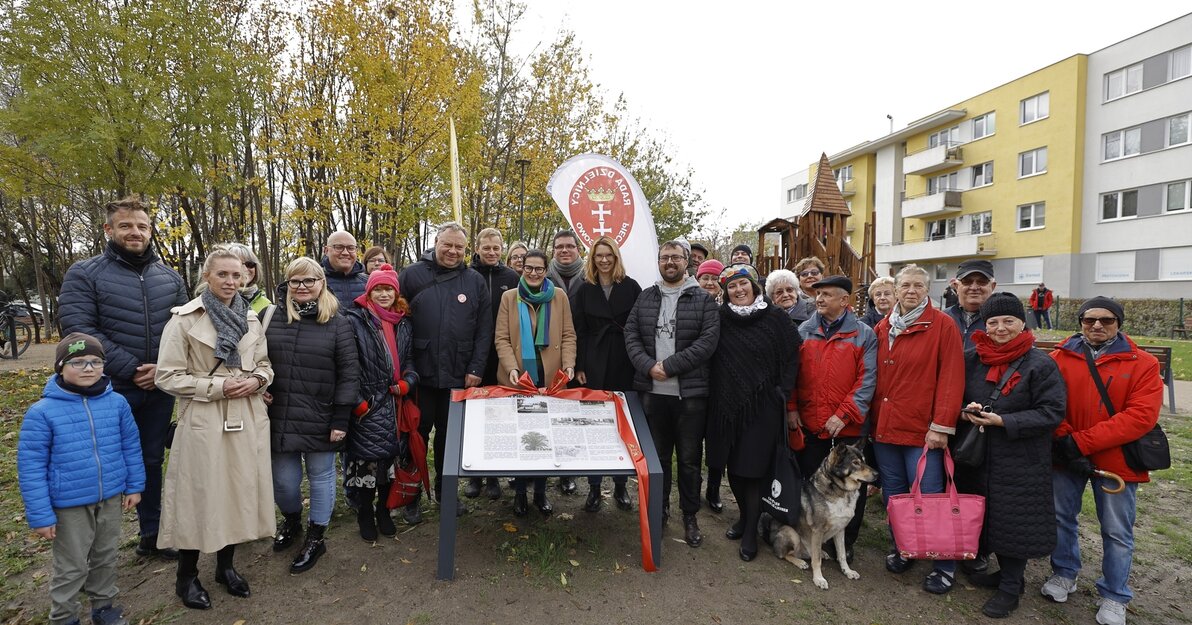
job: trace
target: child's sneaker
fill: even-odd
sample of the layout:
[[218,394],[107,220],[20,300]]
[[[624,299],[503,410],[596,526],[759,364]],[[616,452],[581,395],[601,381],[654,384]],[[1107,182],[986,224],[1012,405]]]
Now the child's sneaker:
[[128,621],[124,616],[122,607],[114,605],[111,605],[92,610],[91,615],[91,620],[93,625],[129,625]]

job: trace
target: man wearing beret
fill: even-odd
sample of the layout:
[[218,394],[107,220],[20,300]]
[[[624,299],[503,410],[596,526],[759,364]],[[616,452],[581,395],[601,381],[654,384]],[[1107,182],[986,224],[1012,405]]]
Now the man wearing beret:
[[[1101,625],[1124,625],[1127,604],[1134,596],[1128,584],[1132,560],[1137,487],[1150,479],[1147,471],[1133,469],[1126,463],[1121,446],[1141,438],[1156,425],[1162,401],[1163,384],[1157,359],[1139,348],[1121,329],[1125,320],[1122,305],[1107,297],[1093,297],[1078,309],[1081,331],[1052,352],[1069,391],[1065,419],[1056,430],[1053,451],[1053,486],[1057,525],[1057,545],[1051,557],[1052,573],[1040,592],[1055,602],[1065,602],[1074,590],[1081,565],[1078,522],[1084,490],[1090,480],[1102,537],[1101,576],[1096,583],[1100,606],[1096,619]],[[1067,466],[1082,464],[1118,474],[1126,483],[1125,491],[1109,495],[1100,488],[1108,481],[1100,477],[1089,477],[1086,471],[1070,471]],[[1106,405],[1094,376],[1099,377],[1111,405]]]

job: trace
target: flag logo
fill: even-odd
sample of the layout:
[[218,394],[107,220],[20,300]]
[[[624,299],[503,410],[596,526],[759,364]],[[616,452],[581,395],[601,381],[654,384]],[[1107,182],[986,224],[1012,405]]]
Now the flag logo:
[[630,186],[630,179],[616,168],[605,166],[599,166],[590,169],[578,178],[570,190],[568,199],[569,215],[577,234],[589,249],[597,238],[604,236],[612,238],[619,246],[623,246],[632,231],[635,213],[634,194]]

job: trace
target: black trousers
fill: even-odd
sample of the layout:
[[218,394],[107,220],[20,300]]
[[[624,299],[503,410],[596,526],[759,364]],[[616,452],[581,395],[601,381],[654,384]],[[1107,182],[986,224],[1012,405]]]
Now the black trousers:
[[419,385],[418,390],[418,403],[421,414],[419,433],[430,448],[431,430],[434,429],[433,444],[435,475],[433,485],[436,500],[439,500],[441,489],[443,464],[444,460],[451,389],[441,389]]
[[706,399],[702,397],[681,399],[676,396],[647,393],[642,396],[643,406],[648,423],[651,437],[657,450],[663,471],[663,491],[664,503],[668,508],[672,481],[672,458],[677,452],[679,498],[680,508],[684,514],[696,514],[700,507],[700,492],[702,480],[701,462],[706,423]]
[[[800,469],[805,479],[810,479],[830,453],[833,446],[833,439],[822,439],[804,430],[805,448],[797,454]],[[855,508],[854,516],[846,527],[844,536],[846,549],[853,546],[859,534],[865,512],[867,497],[867,485],[863,484]],[[859,437],[837,437],[834,443],[854,445],[859,441]],[[873,462],[873,458],[867,458],[867,463]]]
[[1027,559],[1007,556],[1001,554],[997,554],[997,559],[999,566],[1000,578],[999,589],[1013,595],[1020,594],[1025,582],[1025,571],[1027,564]]

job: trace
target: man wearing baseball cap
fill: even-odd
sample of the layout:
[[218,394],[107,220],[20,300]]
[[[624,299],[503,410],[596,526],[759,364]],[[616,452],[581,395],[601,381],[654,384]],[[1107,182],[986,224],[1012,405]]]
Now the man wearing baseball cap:
[[960,263],[955,279],[951,283],[957,291],[959,303],[944,310],[953,320],[961,333],[965,350],[974,347],[971,336],[974,331],[985,328],[980,313],[980,308],[995,290],[996,284],[992,262],[982,259],[970,259]]

